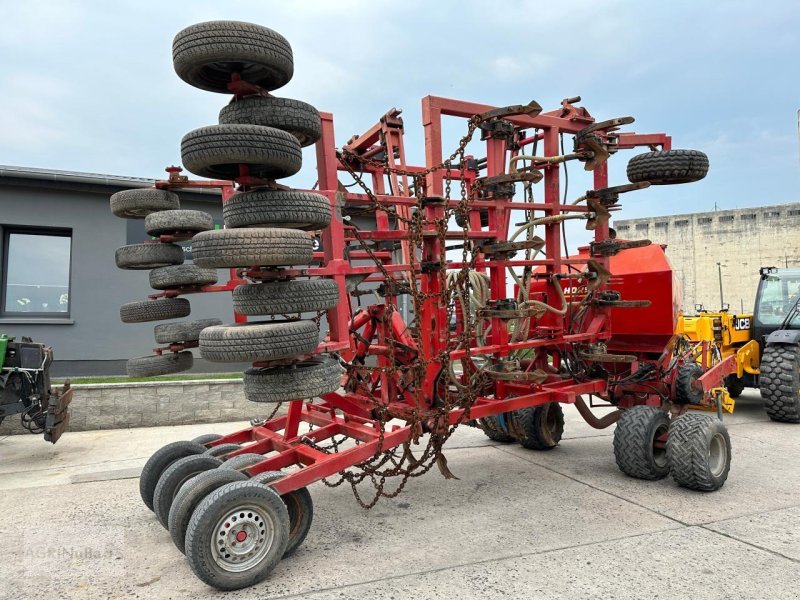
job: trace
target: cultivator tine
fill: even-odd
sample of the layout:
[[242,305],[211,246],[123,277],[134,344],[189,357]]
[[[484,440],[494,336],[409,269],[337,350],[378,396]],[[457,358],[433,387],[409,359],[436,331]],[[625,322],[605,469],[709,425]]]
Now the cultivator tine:
[[541,113],[542,107],[535,101],[533,100],[526,105],[512,105],[493,109],[477,115],[477,119],[481,122],[508,117],[525,115],[533,117],[537,116]]
[[[635,122],[633,117],[627,116],[594,123],[580,130],[575,136],[575,149],[588,149],[593,152],[593,157],[587,160],[584,168],[589,172],[607,161],[611,153],[616,150],[617,139],[608,135],[621,126]],[[601,135],[595,132],[602,132]]]
[[535,236],[531,239],[518,242],[500,242],[488,244],[479,247],[479,251],[488,256],[513,256],[517,251],[529,249],[535,252],[541,250],[545,245],[545,241],[537,236]]
[[590,242],[590,255],[593,257],[607,257],[615,255],[619,252],[626,249],[645,247],[651,245],[652,241],[648,240],[619,241],[612,239],[609,239],[598,242]]
[[610,218],[610,210],[600,202],[592,198],[587,198],[587,205],[593,210],[593,216],[590,216],[586,224],[586,230],[594,230],[598,226],[608,222]]
[[593,291],[606,284],[607,284],[611,276],[611,272],[609,271],[599,263],[592,259],[587,260],[587,269],[589,276],[589,282],[586,288],[590,291]]
[[537,183],[543,179],[544,175],[539,169],[525,168],[513,173],[503,174],[491,177],[483,177],[475,180],[475,185],[485,188],[494,185],[524,182]]
[[595,199],[607,207],[613,205],[618,202],[620,194],[643,189],[650,187],[650,182],[640,182],[605,188],[594,190],[588,190],[584,197],[588,199]]

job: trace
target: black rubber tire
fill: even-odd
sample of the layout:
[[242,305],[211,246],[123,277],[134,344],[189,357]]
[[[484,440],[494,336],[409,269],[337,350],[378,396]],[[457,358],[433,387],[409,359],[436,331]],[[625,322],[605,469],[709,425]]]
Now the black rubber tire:
[[180,209],[180,203],[178,195],[170,191],[151,188],[144,188],[119,191],[110,197],[111,210],[114,215],[123,218],[144,218],[148,215],[159,211]]
[[211,442],[221,439],[222,435],[216,434],[211,433],[209,434],[203,434],[192,439],[191,441],[205,446],[206,445]]
[[284,366],[269,368],[252,368],[245,371],[243,380],[245,397],[252,402],[278,403],[298,399],[311,399],[335,391],[340,387],[343,370],[335,359],[328,357],[316,357],[302,361],[299,361],[290,366]]
[[252,466],[265,459],[264,455],[253,453],[245,453],[225,460],[219,468],[226,470],[235,470],[239,471],[244,468]]
[[768,416],[773,421],[789,423],[800,423],[800,346],[794,345],[769,345],[765,348],[760,367],[761,373],[759,379],[761,396]]
[[302,148],[317,142],[321,136],[321,121],[319,113],[314,107],[304,102],[293,99],[254,95],[235,100],[220,110],[219,117],[219,124],[250,124],[277,128],[289,132],[297,138]]
[[250,481],[260,483],[266,485],[272,482],[282,478],[287,475],[281,471],[265,471],[250,478]]
[[189,455],[202,454],[205,450],[205,446],[189,441],[176,441],[162,447],[151,456],[145,464],[140,475],[139,484],[140,495],[144,503],[149,509],[153,511],[153,498],[156,485],[164,470],[176,461]]
[[234,21],[210,21],[194,24],[180,31],[173,40],[172,52],[174,69],[178,76],[187,83],[202,90],[229,94],[228,86],[232,73],[238,73],[242,80],[259,86],[270,92],[288,83],[292,77],[294,66],[291,46],[283,36],[271,29],[256,24]]
[[318,346],[319,333],[315,324],[308,320],[291,321],[258,322],[210,327],[203,330],[199,342],[200,353],[203,358],[216,362],[250,362],[283,359],[308,354]]
[[209,268],[220,268],[262,266],[306,265],[311,262],[313,254],[313,242],[309,234],[298,230],[288,229],[266,228],[262,229],[228,229],[203,232],[195,236],[192,242],[194,264]]
[[287,546],[282,556],[286,558],[292,555],[304,541],[311,527],[313,519],[313,504],[311,496],[307,489],[303,487],[283,495],[281,497],[285,504],[289,515],[289,537]]
[[145,270],[172,265],[181,265],[184,261],[184,252],[182,247],[176,244],[162,243],[144,243],[124,246],[117,249],[115,253],[115,261],[118,268],[129,270]]
[[213,179],[234,180],[240,176],[240,165],[247,165],[249,176],[267,179],[277,179],[292,176],[300,170],[302,162],[302,151],[296,136],[278,129],[254,125],[214,125],[196,129],[186,134],[181,140],[181,155],[183,164],[187,170],[196,175]]
[[[694,413],[687,413],[672,421],[666,446],[667,456],[673,478],[679,486],[700,491],[714,491],[722,487],[729,475],[731,459],[731,446],[730,439],[726,426],[718,419],[710,415]],[[717,453],[721,457],[715,460]]]
[[709,168],[709,161],[707,155],[701,151],[693,150],[676,149],[650,152],[634,156],[627,164],[627,175],[630,183],[649,182],[653,185],[678,184],[699,181],[705,177]]
[[302,230],[317,230],[327,227],[331,221],[331,205],[326,197],[316,193],[290,190],[258,190],[236,194],[223,204],[223,217],[226,228],[265,227],[291,228]]
[[193,513],[202,500],[209,494],[220,487],[229,483],[249,480],[246,475],[237,471],[231,470],[214,469],[210,471],[206,471],[197,475],[180,488],[171,505],[168,518],[168,529],[173,542],[181,553],[185,553],[185,544],[186,532]]
[[149,283],[152,288],[158,290],[176,289],[206,286],[216,284],[218,280],[216,269],[207,269],[191,264],[181,265],[163,267],[151,270],[149,276]]
[[209,456],[220,458],[224,460],[225,455],[238,450],[242,447],[238,444],[227,443],[214,446],[206,450],[205,454]]
[[660,408],[641,405],[624,411],[616,426],[613,442],[614,454],[617,465],[622,472],[629,476],[646,480],[655,480],[664,478],[669,474],[670,468],[665,449],[655,449],[654,444],[657,437],[669,432],[670,418]]
[[167,344],[198,340],[201,332],[204,328],[212,326],[221,325],[222,321],[218,319],[204,319],[200,320],[183,322],[161,324],[154,326],[154,333],[155,341],[160,344]]
[[165,529],[169,528],[168,518],[171,506],[176,495],[182,486],[193,477],[203,472],[216,469],[222,464],[222,460],[203,454],[190,455],[177,460],[164,470],[155,488],[153,498],[153,508],[157,518]]
[[[483,431],[487,438],[493,441],[504,443],[511,443],[516,441],[516,438],[505,431],[501,425],[496,415],[491,415],[478,420],[483,426]],[[507,423],[510,417],[507,413],[505,417]]]
[[126,303],[120,307],[120,318],[123,323],[135,323],[156,321],[187,317],[190,313],[190,304],[188,299],[182,298],[158,298],[160,299]]
[[556,447],[560,441],[564,430],[564,416],[560,403],[552,402],[541,406],[524,408],[512,412],[512,426],[518,435],[517,439],[524,448],[535,450],[550,450]]
[[695,363],[688,363],[680,366],[676,380],[675,393],[675,402],[682,405],[691,404],[698,404],[702,403],[703,397],[703,392],[692,385],[704,372],[701,366]]
[[[265,579],[282,558],[288,544],[290,526],[287,508],[280,496],[270,488],[250,481],[244,481],[227,484],[212,492],[202,500],[193,514],[186,532],[185,554],[193,571],[202,581],[219,590],[233,590],[251,586]],[[211,549],[213,540],[217,539],[217,532],[214,528],[219,521],[242,506],[254,506],[267,515],[273,526],[273,542],[266,552],[262,560],[248,570],[237,572],[232,572],[221,567],[213,558]]]
[[199,232],[213,229],[214,225],[212,216],[206,212],[194,210],[169,210],[150,214],[145,219],[145,229],[148,234],[155,237],[176,232]]
[[175,353],[165,353],[161,355],[153,355],[131,358],[126,363],[126,370],[129,377],[149,377],[172,374],[182,372],[191,369],[193,365],[193,354],[189,351],[182,351]]
[[733,398],[738,398],[744,390],[746,386],[745,385],[744,380],[738,377],[734,373],[725,378],[724,383],[730,397]]
[[334,280],[330,279],[319,278],[306,280],[274,281],[255,284],[249,284],[237,286],[232,293],[234,309],[238,312],[247,315],[268,315],[302,313],[323,311],[336,306],[339,300],[338,286]]

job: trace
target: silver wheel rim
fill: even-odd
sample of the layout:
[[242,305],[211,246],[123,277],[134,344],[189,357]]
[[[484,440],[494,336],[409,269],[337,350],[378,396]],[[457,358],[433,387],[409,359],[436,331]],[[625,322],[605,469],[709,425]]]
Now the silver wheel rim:
[[275,526],[271,515],[262,508],[248,504],[229,511],[214,525],[211,547],[212,558],[219,567],[229,572],[242,572],[254,567],[263,559],[273,545],[275,537]]
[[727,448],[724,437],[721,433],[716,433],[712,438],[709,445],[709,449],[708,462],[711,473],[714,477],[719,477],[724,470],[727,462]]

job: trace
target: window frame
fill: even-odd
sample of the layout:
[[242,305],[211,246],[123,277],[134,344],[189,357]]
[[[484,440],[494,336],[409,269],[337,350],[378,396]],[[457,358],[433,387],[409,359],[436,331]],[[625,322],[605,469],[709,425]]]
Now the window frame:
[[[70,321],[72,314],[72,282],[73,228],[14,225],[1,225],[0,230],[1,243],[0,250],[0,266],[2,266],[2,277],[0,281],[0,320],[4,321],[26,319],[33,321],[45,320],[56,321]],[[18,312],[6,310],[9,250],[10,238],[12,234],[31,235],[38,235],[54,237],[66,237],[70,239],[68,265],[68,288],[69,300],[66,311],[50,312]]]

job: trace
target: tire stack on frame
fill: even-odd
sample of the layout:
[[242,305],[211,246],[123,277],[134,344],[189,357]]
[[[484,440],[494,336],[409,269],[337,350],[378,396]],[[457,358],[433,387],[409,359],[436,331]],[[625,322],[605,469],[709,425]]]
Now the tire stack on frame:
[[[187,170],[201,177],[234,180],[246,175],[249,188],[232,196],[223,206],[225,229],[200,232],[191,240],[195,264],[205,268],[278,267],[309,264],[312,260],[313,231],[329,226],[331,218],[330,200],[319,194],[278,188],[274,180],[290,176],[300,171],[302,159],[301,147],[315,143],[322,135],[318,110],[304,102],[272,96],[268,93],[286,84],[293,76],[293,54],[287,39],[267,28],[242,22],[219,21],[195,24],[180,32],[172,43],[175,72],[187,83],[203,90],[230,94],[231,81],[243,82],[259,93],[235,97],[219,113],[219,124],[197,129],[186,134],[181,143],[182,161]],[[319,328],[313,320],[284,318],[288,315],[320,312],[338,305],[338,287],[332,279],[276,279],[237,287],[233,293],[234,309],[241,314],[272,319],[203,329],[199,342],[201,355],[209,361],[230,362],[283,361],[287,364],[246,370],[244,377],[245,397],[254,402],[278,402],[314,397],[338,389],[342,371],[334,358],[322,357],[295,360],[314,351],[319,341]],[[262,187],[253,187],[251,178],[257,178]]]
[[[155,239],[142,243],[123,246],[117,249],[115,259],[118,268],[133,270],[150,270],[149,278],[151,287],[156,290],[195,288],[216,283],[217,279],[216,271],[194,265],[184,265],[184,252],[182,247],[174,243],[161,241],[161,236],[183,239],[214,227],[211,214],[195,210],[181,210],[178,195],[170,191],[152,188],[122,190],[112,195],[110,201],[112,213],[120,218],[131,219],[144,219],[145,231]],[[190,313],[190,302],[185,298],[168,297],[124,304],[120,309],[120,319],[126,323],[139,323],[187,317]],[[188,370],[194,365],[192,352],[185,350],[132,358],[127,361],[127,374],[132,377],[145,377],[170,374]],[[155,325],[154,331],[155,341],[159,344],[175,345],[196,344],[204,327],[221,324],[217,318]]]
[[[273,97],[267,93],[287,83],[293,74],[293,56],[287,40],[270,29],[246,23],[221,21],[196,24],[178,33],[173,44],[174,69],[183,80],[200,89],[229,94],[229,82],[244,82],[250,96],[237,95],[220,113],[219,124],[194,130],[182,138],[181,150],[185,169],[199,176],[235,181],[246,188],[223,203],[224,230],[201,230],[192,239],[193,262],[198,269],[238,268],[256,272],[312,262],[313,231],[329,226],[332,206],[325,196],[278,187],[274,180],[292,175],[301,168],[301,147],[317,142],[322,132],[317,109],[298,101]],[[188,441],[176,441],[161,448],[148,459],[140,478],[140,495],[186,556],[194,573],[207,584],[223,590],[241,589],[265,579],[279,561],[295,552],[304,540],[313,520],[313,503],[306,487],[279,496],[268,484],[284,476],[280,471],[265,471],[250,478],[245,469],[265,459],[261,453],[248,453],[241,445],[216,442],[221,436],[210,434]],[[331,279],[301,279],[286,277],[238,286],[233,292],[234,307],[239,314],[268,318],[262,321],[205,327],[199,334],[200,355],[211,361],[268,363],[244,372],[244,390],[249,401],[274,403],[312,398],[338,389],[342,371],[336,359],[311,355],[320,341],[317,322],[302,318],[302,313],[317,313],[335,307],[339,301],[337,284]]]

